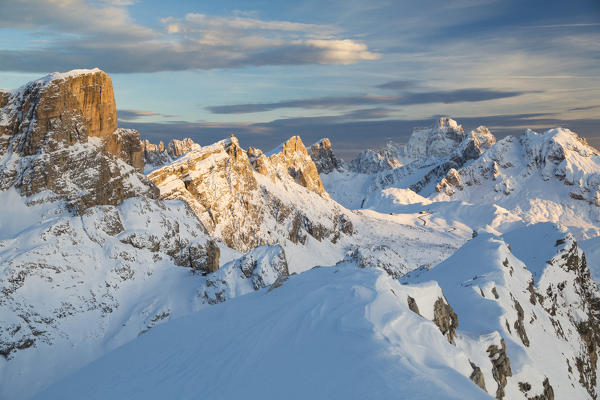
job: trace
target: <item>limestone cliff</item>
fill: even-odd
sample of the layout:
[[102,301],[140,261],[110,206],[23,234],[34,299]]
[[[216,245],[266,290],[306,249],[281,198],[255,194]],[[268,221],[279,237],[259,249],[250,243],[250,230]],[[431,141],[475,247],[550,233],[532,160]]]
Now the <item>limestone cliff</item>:
[[311,145],[309,152],[310,155],[317,168],[318,172],[326,174],[336,170],[341,170],[343,166],[342,162],[335,156],[332,150],[331,141],[327,138],[323,138],[318,142]]
[[101,70],[95,69],[51,74],[41,79],[31,82],[12,92],[2,92],[0,99],[0,158],[4,167],[0,173],[0,190],[13,186],[20,190],[22,195],[29,196],[48,190],[65,199],[80,212],[91,206],[104,204],[118,205],[126,198],[138,195],[145,195],[156,198],[159,191],[139,171],[143,171],[143,158],[138,131],[117,129],[116,109],[111,78]]
[[320,241],[327,239],[335,241],[343,234],[353,234],[352,224],[344,209],[331,200],[324,190],[315,166],[299,138],[293,138],[267,156],[257,149],[243,150],[237,140],[234,136],[209,146],[196,148],[173,163],[150,173],[149,177],[160,189],[162,198],[185,200],[192,208],[210,234],[223,240],[229,246],[240,251],[247,251],[259,245],[281,243],[288,240],[294,243],[305,243],[308,236]]

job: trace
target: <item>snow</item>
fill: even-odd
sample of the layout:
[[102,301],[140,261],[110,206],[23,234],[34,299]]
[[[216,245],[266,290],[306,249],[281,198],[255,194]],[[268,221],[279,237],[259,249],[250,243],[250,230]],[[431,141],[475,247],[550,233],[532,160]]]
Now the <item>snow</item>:
[[[41,399],[116,398],[140,399],[169,398],[175,393],[180,399],[203,398],[219,399],[250,398],[276,399],[377,398],[436,398],[453,399],[490,397],[469,381],[470,368],[466,357],[443,337],[435,325],[408,310],[404,288],[385,274],[373,269],[359,270],[352,268],[320,268],[292,277],[279,288],[248,295],[157,327],[135,341],[118,349],[74,374],[36,397]],[[420,341],[426,342],[429,350],[414,344]]]

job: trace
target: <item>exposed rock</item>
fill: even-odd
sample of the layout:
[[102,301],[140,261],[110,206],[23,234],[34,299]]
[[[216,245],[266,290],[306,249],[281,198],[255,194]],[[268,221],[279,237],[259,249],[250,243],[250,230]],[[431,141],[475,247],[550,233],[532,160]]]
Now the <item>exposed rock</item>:
[[324,138],[310,147],[309,152],[310,156],[315,164],[319,173],[326,174],[335,170],[339,170],[343,168],[342,163],[335,156],[332,150],[331,143],[328,138]]
[[[257,149],[243,150],[234,136],[210,146],[196,148],[172,164],[151,172],[149,177],[161,190],[161,196],[171,199],[176,198],[184,200],[189,204],[210,234],[224,241],[227,245],[240,251],[247,251],[259,245],[283,244],[286,239],[296,243],[305,243],[308,235],[319,241],[328,238],[335,242],[342,234],[349,235],[353,233],[352,222],[341,207],[331,201],[325,193],[315,166],[299,138],[292,138],[268,157]],[[314,203],[322,203],[321,209],[312,207]],[[300,199],[305,199],[304,207],[297,204]]]
[[299,136],[294,136],[274,150],[269,153],[268,157],[273,167],[284,171],[299,184],[314,192],[328,197],[318,173],[317,168],[308,153]]
[[550,384],[549,379],[546,377],[543,382],[543,391],[541,394],[531,397],[526,397],[530,400],[554,400],[554,391],[551,385]]
[[509,196],[521,187],[514,182],[519,175],[524,179],[538,173],[544,181],[557,180],[569,187],[569,195],[572,199],[585,201],[590,204],[600,206],[600,173],[596,172],[600,169],[600,163],[597,159],[598,151],[589,145],[575,133],[567,129],[556,128],[540,134],[529,130],[517,139],[511,136],[502,139],[487,153],[469,165],[458,170],[460,187],[456,186],[451,181],[442,182],[438,185],[437,190],[451,196],[469,186],[482,184],[486,181],[493,181],[493,191]]
[[388,141],[383,149],[367,149],[358,154],[358,156],[350,162],[349,167],[354,172],[366,174],[372,174],[400,167],[404,156],[404,149],[397,144],[391,141]]
[[473,372],[471,373],[470,378],[475,384],[483,390],[486,391],[485,381],[483,373],[480,367],[479,367],[472,362],[470,362],[472,369],[473,367]]
[[189,264],[191,268],[202,271],[206,273],[211,273],[216,272],[219,268],[220,249],[213,240],[209,240],[204,244],[196,243],[188,247],[189,259]]
[[164,142],[160,141],[158,145],[149,142],[147,139],[141,142],[140,146],[142,151],[145,165],[147,170],[159,168],[172,162],[179,157],[186,153],[199,146],[192,141],[189,137],[182,140],[173,139],[165,146]]
[[462,185],[461,178],[457,170],[465,165],[470,161],[478,158],[497,141],[496,139],[486,127],[480,126],[475,130],[466,135],[458,136],[463,138],[461,142],[452,147],[441,163],[432,169],[421,179],[410,187],[414,192],[419,192],[431,183],[437,183],[434,190],[439,191],[447,185],[462,189]]
[[419,315],[420,315],[419,309],[415,299],[413,297],[409,296],[407,296],[407,300],[409,309],[415,313]]
[[463,128],[450,118],[440,118],[438,123],[429,128],[418,128],[413,131],[406,147],[406,154],[409,158],[416,160],[430,158],[439,158],[450,154],[454,149],[464,138],[464,133]]
[[434,317],[433,321],[438,327],[444,336],[446,336],[450,343],[454,343],[454,339],[456,336],[456,330],[458,327],[458,318],[456,314],[452,308],[445,300],[446,299],[439,297],[434,304]]
[[512,372],[509,359],[506,354],[506,346],[503,338],[501,341],[501,347],[494,345],[490,345],[487,350],[488,355],[492,363],[492,374],[498,385],[496,393],[496,398],[501,400],[504,396],[504,389],[507,384],[507,377],[512,376]]
[[520,303],[516,300],[514,300],[514,305],[517,312],[517,319],[514,324],[514,327],[522,341],[527,348],[529,345],[529,340],[526,333],[524,325],[524,311]]
[[268,287],[272,290],[274,288],[281,285],[289,274],[287,262],[284,250],[279,246],[259,246],[249,252],[239,259],[230,262],[223,266],[215,273],[208,276],[205,287],[200,288],[202,298],[209,304],[215,304],[223,302],[234,295],[238,289],[237,286],[251,284],[251,290],[257,290]]
[[4,167],[0,172],[0,191],[13,186],[20,190],[22,195],[28,196],[47,190],[67,200],[69,205],[81,212],[94,205],[117,205],[129,197],[143,195],[153,198],[158,197],[158,190],[147,178],[136,172],[144,170],[138,131],[117,129],[117,118],[111,79],[107,74],[97,69],[72,71],[64,74],[55,73],[26,85],[11,93],[7,100],[3,94],[4,107],[0,111],[0,157]]
[[404,260],[401,254],[388,246],[384,245],[374,245],[370,246],[357,247],[348,252],[344,260],[354,262],[361,268],[371,267],[383,269],[385,271],[392,277],[397,278],[407,273],[409,269]]

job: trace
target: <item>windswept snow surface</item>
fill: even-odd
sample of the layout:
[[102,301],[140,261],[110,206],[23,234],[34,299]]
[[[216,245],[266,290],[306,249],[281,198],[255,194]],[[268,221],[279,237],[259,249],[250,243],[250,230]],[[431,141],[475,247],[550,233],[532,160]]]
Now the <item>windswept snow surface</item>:
[[399,398],[422,399],[483,399],[491,398],[468,379],[471,369],[466,356],[457,348],[449,343],[433,323],[409,310],[406,301],[408,289],[378,269],[318,268],[290,278],[283,286],[270,291],[265,290],[203,310],[193,315],[164,324],[91,364],[39,395],[36,399],[160,399],[176,397],[180,399],[258,399],[386,399]]

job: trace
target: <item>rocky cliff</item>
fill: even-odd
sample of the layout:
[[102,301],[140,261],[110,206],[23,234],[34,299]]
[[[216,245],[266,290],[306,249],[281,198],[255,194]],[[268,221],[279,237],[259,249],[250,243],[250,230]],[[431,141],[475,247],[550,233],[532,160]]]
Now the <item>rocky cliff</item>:
[[68,199],[71,205],[81,212],[91,206],[103,204],[118,205],[126,198],[138,195],[157,197],[159,191],[140,173],[143,169],[143,160],[138,131],[118,129],[115,103],[111,79],[108,75],[97,69],[51,74],[37,81],[33,81],[10,93],[4,92],[0,101],[0,156],[3,167],[0,171],[0,190],[15,186],[23,195],[28,196],[48,190],[55,196]]
[[340,234],[353,234],[352,224],[342,208],[330,200],[323,187],[315,166],[299,138],[295,136],[267,155],[257,149],[250,148],[247,152],[239,146],[238,138],[232,137],[209,146],[196,148],[172,164],[151,172],[149,178],[160,188],[161,197],[169,199],[176,198],[186,200],[207,229],[209,233],[221,239],[231,247],[241,251],[247,251],[259,245],[281,243],[288,240],[294,243],[305,243],[308,234],[319,241],[326,239],[337,240]]
[[334,155],[330,141],[328,138],[324,138],[310,146],[309,153],[317,169],[320,174],[326,174],[336,170],[343,170],[343,163]]
[[408,142],[406,149],[406,156],[414,160],[429,158],[436,158],[443,157],[451,153],[454,149],[464,138],[464,132],[462,127],[455,121],[449,118],[444,117],[439,119],[437,123],[428,128],[419,128],[414,130]]
[[166,146],[162,140],[157,144],[153,144],[147,140],[141,141],[141,147],[143,154],[145,169],[146,173],[173,162],[177,158],[190,151],[197,145],[189,137],[182,140],[172,139]]

